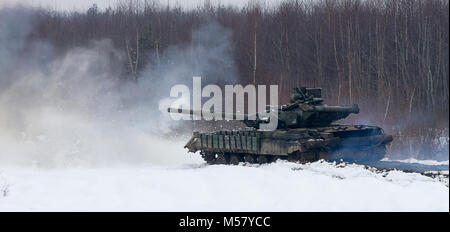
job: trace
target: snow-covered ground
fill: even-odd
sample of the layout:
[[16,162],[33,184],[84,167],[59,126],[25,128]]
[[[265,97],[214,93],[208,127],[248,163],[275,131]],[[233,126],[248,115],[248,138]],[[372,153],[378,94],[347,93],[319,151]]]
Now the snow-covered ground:
[[99,168],[0,168],[0,211],[157,211],[449,211],[449,198],[448,177],[447,183],[416,173],[406,173],[399,171],[382,172],[365,168],[361,165],[349,164],[345,165],[325,162],[317,162],[303,165],[283,161],[268,165],[238,166],[206,166],[194,157],[184,164],[172,166],[130,166]]
[[[417,173],[407,173],[400,171],[383,171],[354,164],[340,164],[325,162],[317,162],[309,164],[298,164],[281,161],[273,164],[229,166],[220,165],[206,166],[198,154],[187,154],[183,146],[187,139],[183,138],[178,141],[168,141],[159,137],[125,131],[127,136],[120,140],[112,133],[98,135],[103,143],[97,142],[93,136],[69,146],[58,141],[70,141],[71,136],[64,140],[64,136],[30,142],[26,140],[0,140],[5,145],[0,152],[0,211],[449,211],[448,170],[445,176],[433,178]],[[25,150],[16,149],[22,144]]]
[[444,161],[428,160],[419,160],[412,158],[401,160],[391,160],[387,158],[385,158],[381,160],[384,161],[393,161],[405,163],[421,164],[424,165],[449,165],[449,160]]

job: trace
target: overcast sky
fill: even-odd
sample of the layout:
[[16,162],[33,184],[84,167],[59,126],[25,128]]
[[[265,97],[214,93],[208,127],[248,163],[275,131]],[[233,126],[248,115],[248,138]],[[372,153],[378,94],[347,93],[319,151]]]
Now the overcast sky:
[[[125,2],[128,0],[0,0],[0,6],[11,5],[18,3],[25,5],[38,6],[46,7],[57,10],[62,11],[70,11],[75,10],[82,11],[86,10],[95,3],[99,8],[103,9],[109,6],[114,6],[118,2]],[[163,5],[167,5],[168,2],[171,5],[179,5],[186,8],[194,8],[199,5],[203,5],[206,0],[156,0],[156,2],[159,2]],[[214,6],[219,2],[225,5],[231,4],[240,7],[244,6],[247,2],[247,0],[209,0]],[[255,1],[259,1],[267,3],[275,3],[283,0],[252,0]]]

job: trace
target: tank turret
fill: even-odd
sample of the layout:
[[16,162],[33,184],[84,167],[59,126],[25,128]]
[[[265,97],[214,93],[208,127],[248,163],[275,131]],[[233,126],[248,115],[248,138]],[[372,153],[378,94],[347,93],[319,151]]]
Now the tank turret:
[[[329,125],[333,122],[348,117],[351,113],[358,114],[359,110],[357,103],[352,106],[329,106],[323,103],[323,99],[321,95],[321,88],[294,88],[294,92],[291,97],[290,104],[279,106],[267,106],[266,111],[274,108],[278,109],[278,114],[275,118],[278,120],[277,129],[290,128],[316,127]],[[268,123],[270,119],[267,117],[260,116],[260,114],[234,114],[222,112],[214,112],[214,115],[218,116],[219,114],[223,118],[230,118],[234,119],[241,118],[244,124],[254,128],[259,129],[261,123]],[[201,115],[201,112],[190,110],[169,108],[167,112],[197,115]]]
[[294,128],[311,127],[326,126],[338,120],[346,118],[351,114],[359,114],[359,109],[357,104],[350,106],[329,106],[323,103],[324,101],[321,94],[321,88],[306,88],[302,87],[300,88],[294,88],[294,92],[291,97],[290,103],[279,108],[279,128]]

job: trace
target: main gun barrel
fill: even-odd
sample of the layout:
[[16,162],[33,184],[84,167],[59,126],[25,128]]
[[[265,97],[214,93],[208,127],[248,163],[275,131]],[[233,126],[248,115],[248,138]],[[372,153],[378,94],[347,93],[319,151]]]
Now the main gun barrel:
[[[215,116],[215,117],[220,116],[225,119],[232,119],[251,120],[261,120],[258,116],[258,114],[238,114],[234,113],[218,112],[209,112]],[[204,111],[198,110],[186,109],[182,109],[168,108],[168,112],[171,113],[187,114],[192,115],[198,115],[200,116],[204,114]]]
[[359,112],[359,108],[357,104],[352,105],[354,106],[330,106],[324,105],[314,106],[314,111],[319,112],[334,112],[351,113],[358,114]]
[[190,109],[182,109],[168,108],[168,112],[171,113],[188,114],[192,115],[197,114],[201,115],[201,111],[197,111]]

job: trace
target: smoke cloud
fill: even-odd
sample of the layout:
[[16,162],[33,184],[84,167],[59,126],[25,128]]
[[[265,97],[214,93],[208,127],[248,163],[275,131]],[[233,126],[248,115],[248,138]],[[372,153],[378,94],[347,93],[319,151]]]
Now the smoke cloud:
[[191,44],[170,47],[162,54],[151,54],[149,58],[162,57],[157,66],[149,66],[139,74],[138,82],[124,81],[123,65],[126,61],[125,53],[115,48],[109,39],[93,41],[87,46],[75,48],[61,54],[55,54],[52,44],[44,42],[28,42],[33,14],[31,10],[13,8],[0,10],[0,110],[0,165],[32,165],[40,167],[83,166],[99,166],[115,164],[140,164],[163,165],[178,164],[192,161],[192,157],[187,155],[183,147],[186,138],[170,138],[169,134],[177,134],[169,128],[173,125],[162,112],[172,85],[181,83],[190,84],[193,75],[200,76],[209,83],[217,83],[224,80],[231,82],[235,80],[236,73],[232,57],[231,32],[216,23],[205,24],[193,33],[193,39]]

